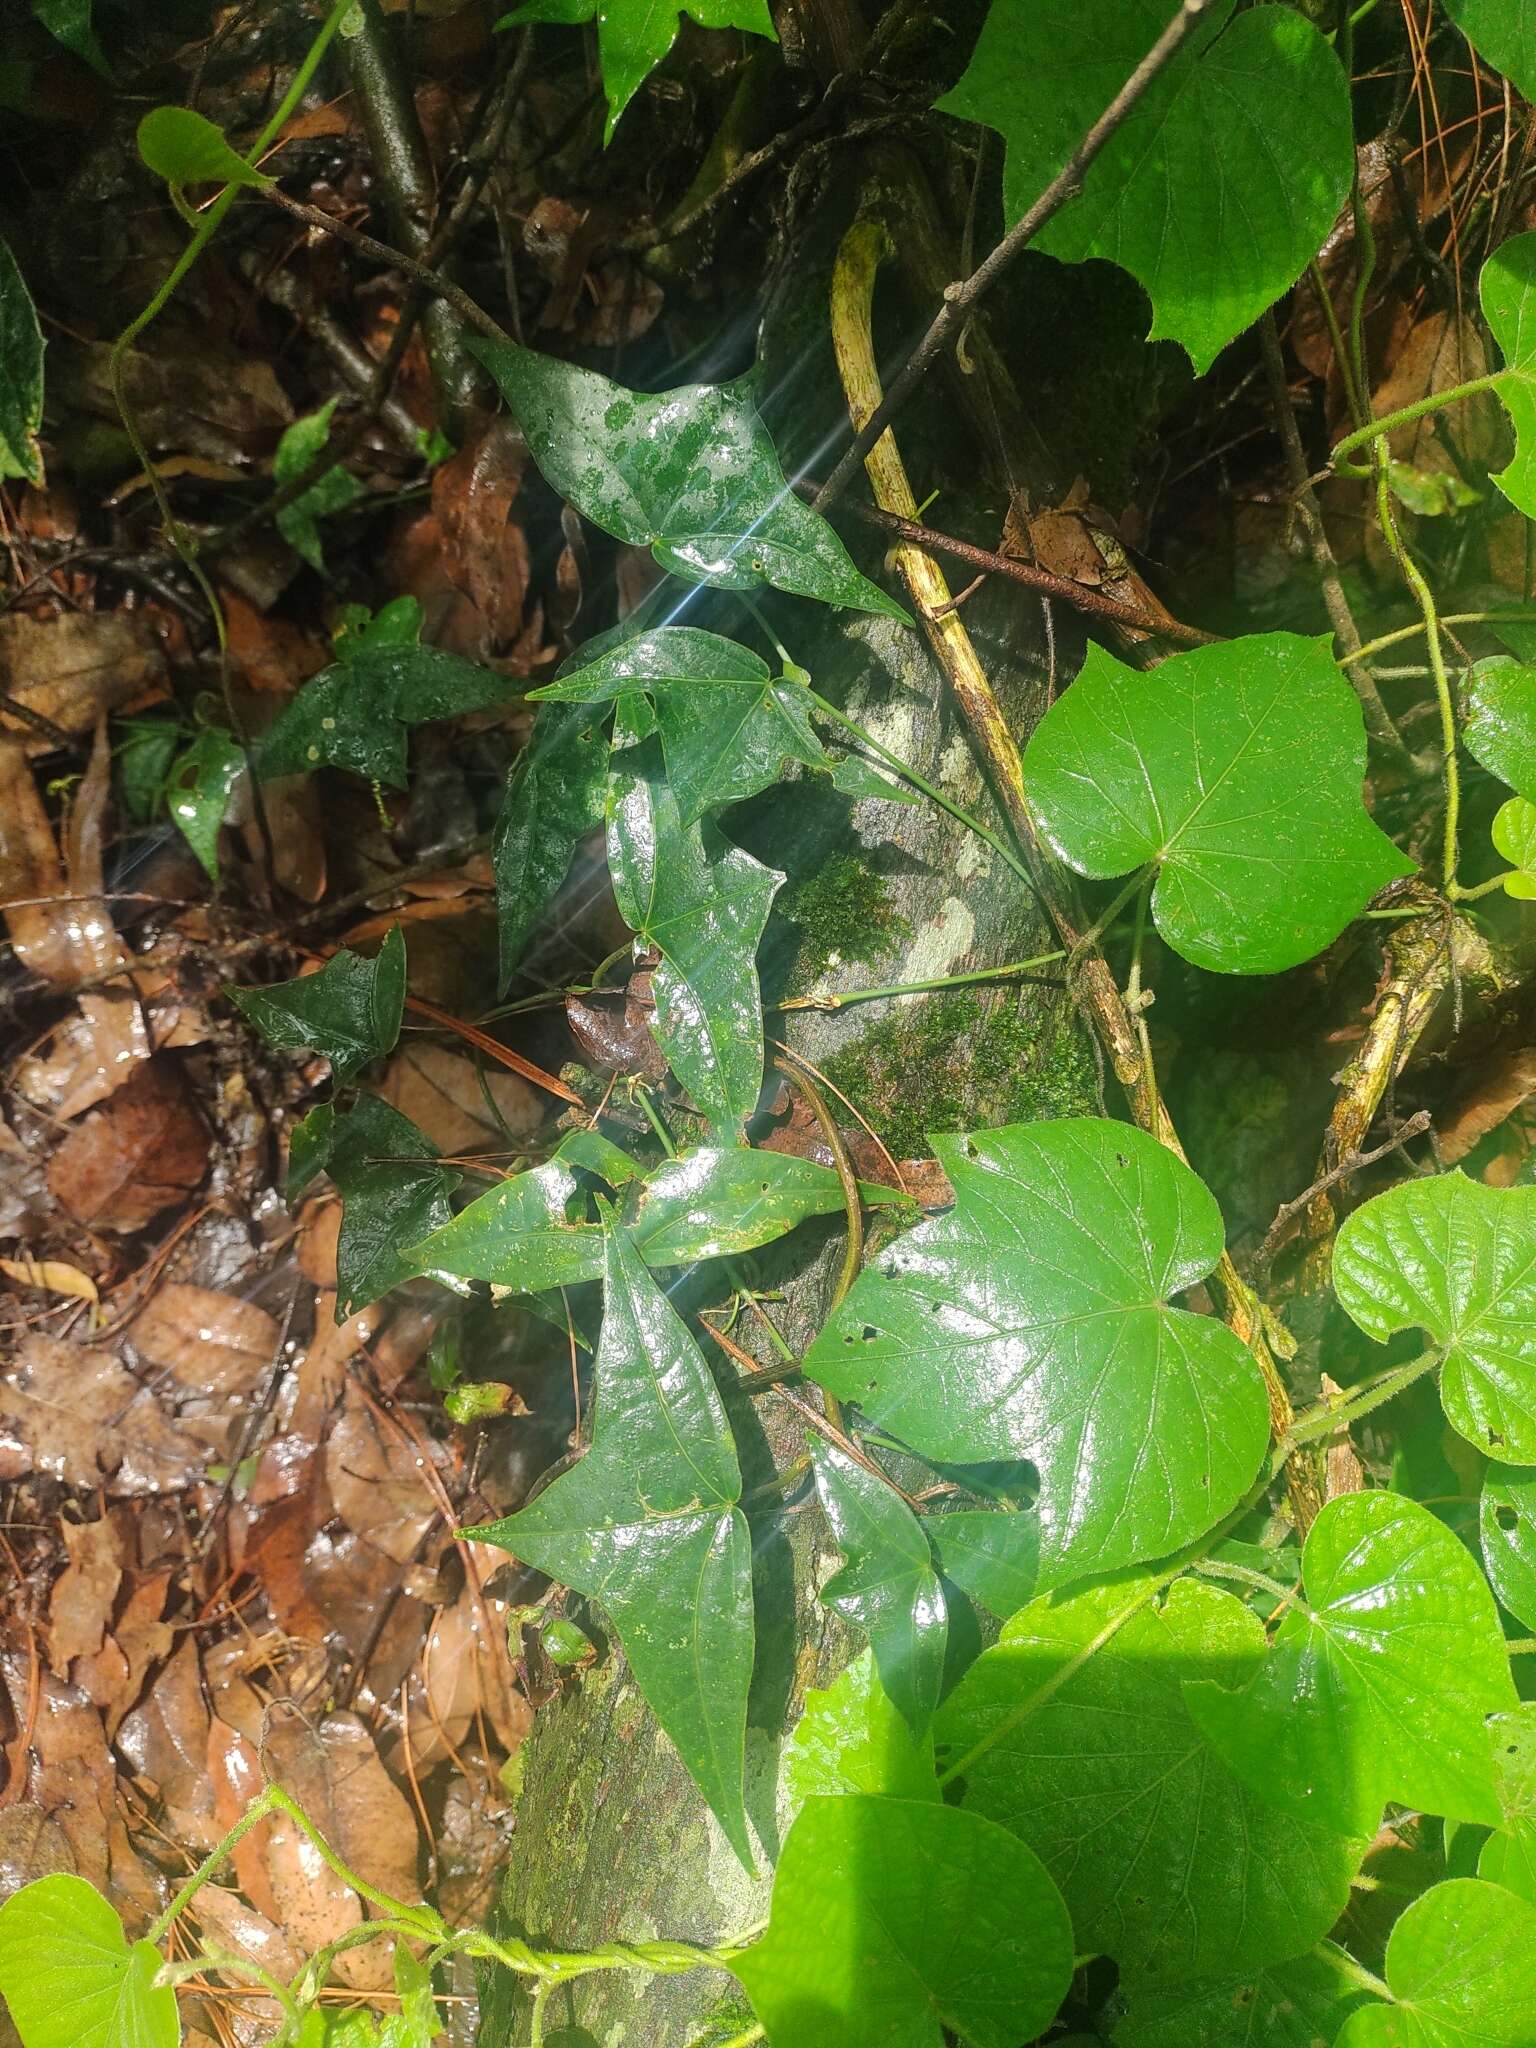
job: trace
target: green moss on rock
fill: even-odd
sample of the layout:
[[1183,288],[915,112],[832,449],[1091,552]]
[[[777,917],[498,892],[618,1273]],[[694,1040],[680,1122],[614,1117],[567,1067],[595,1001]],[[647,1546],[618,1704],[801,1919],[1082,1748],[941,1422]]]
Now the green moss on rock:
[[905,940],[910,928],[891,903],[886,882],[869,864],[852,853],[835,856],[784,894],[778,906],[783,916],[800,928],[799,969],[806,980],[813,980],[829,968],[843,962],[871,963]]

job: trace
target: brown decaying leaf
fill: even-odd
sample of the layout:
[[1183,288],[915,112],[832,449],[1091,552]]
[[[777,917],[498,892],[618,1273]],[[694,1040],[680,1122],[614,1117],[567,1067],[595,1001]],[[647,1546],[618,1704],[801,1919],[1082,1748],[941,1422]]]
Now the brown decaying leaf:
[[[483,1086],[474,1061],[448,1047],[429,1043],[412,1043],[399,1049],[390,1061],[377,1092],[420,1127],[444,1155],[455,1156],[492,1149],[503,1152],[530,1136],[544,1122],[544,1098],[519,1076],[483,1062]],[[500,1120],[486,1102],[489,1094]]]
[[119,1594],[117,1617],[98,1652],[77,1658],[71,1668],[71,1677],[101,1710],[108,1737],[114,1735],[123,1718],[139,1697],[148,1673],[170,1653],[175,1641],[175,1629],[163,1619],[172,1576],[169,1568],[126,1574],[127,1595]]
[[410,1738],[413,1767],[419,1773],[452,1756],[483,1727],[509,1754],[517,1749],[531,1726],[532,1710],[524,1695],[513,1686],[511,1661],[505,1638],[507,1603],[485,1597],[475,1586],[467,1584],[454,1604],[441,1610],[434,1621],[411,1692]]
[[0,1271],[17,1286],[96,1304],[99,1300],[99,1291],[94,1280],[79,1268],[66,1262],[47,1260],[40,1261],[24,1256],[18,1259],[0,1258]]
[[60,1021],[43,1049],[21,1061],[16,1069],[15,1086],[26,1102],[68,1122],[118,1089],[156,1052],[204,1043],[213,1027],[200,1004],[171,988],[163,975],[132,975],[132,985],[93,990],[80,994],[76,1009]]
[[125,957],[102,898],[102,834],[110,781],[111,758],[104,719],[97,729],[88,768],[76,792],[60,852],[32,772],[21,749],[10,742],[0,744],[0,896],[10,940],[23,964],[45,981],[62,988],[98,978],[122,965]]
[[325,1480],[323,1460],[311,1438],[285,1435],[273,1440],[264,1453],[245,1513],[241,1563],[260,1580],[271,1614],[288,1635],[299,1642],[323,1643],[330,1623],[327,1613],[312,1597],[304,1569],[305,1557],[316,1532],[331,1520],[334,1512]]
[[196,1639],[187,1634],[167,1664],[156,1675],[141,1704],[125,1717],[117,1731],[116,1745],[138,1776],[147,1781],[164,1804],[168,1826],[179,1841],[204,1852],[213,1848],[221,1832],[215,1820],[213,1788],[206,1769],[210,1717],[204,1694]]
[[529,552],[522,526],[512,522],[511,509],[520,492],[529,456],[520,434],[510,421],[499,418],[439,467],[434,476],[431,503],[442,537],[442,567],[449,582],[467,597],[482,621],[487,650],[514,642],[523,629],[525,597],[529,579]]
[[423,1453],[396,1424],[382,1416],[354,1381],[348,1381],[341,1413],[325,1447],[325,1470],[336,1511],[354,1531],[401,1566],[408,1563],[439,1513],[427,1481]]
[[166,1369],[182,1387],[201,1393],[237,1396],[251,1393],[271,1372],[280,1335],[278,1322],[262,1308],[231,1295],[175,1281],[159,1287],[130,1329],[132,1346],[146,1363]]
[[158,1402],[112,1355],[32,1332],[0,1378],[0,1468],[13,1477],[35,1469],[82,1489],[105,1484],[110,1494],[124,1496],[174,1491],[187,1486],[203,1466],[203,1448],[179,1430]]
[[[162,689],[167,668],[161,644],[148,620],[140,614],[117,612],[65,612],[45,620],[14,612],[0,619],[0,688],[65,731],[80,735],[92,730],[103,715]],[[6,723],[6,731],[26,754],[51,752],[52,741],[30,728],[21,731]]]
[[1536,1090],[1536,1047],[1506,1048],[1479,1066],[1453,1100],[1448,1110],[1435,1120],[1441,1156],[1448,1165],[1464,1159],[1482,1139],[1508,1119]]
[[93,1228],[127,1233],[143,1228],[168,1206],[185,1200],[199,1185],[207,1168],[208,1142],[205,1130],[173,1067],[159,1058],[147,1062],[104,1106],[96,1110],[65,1139],[50,1163],[47,1183],[58,1202],[76,1221]]
[[[271,455],[284,428],[293,422],[293,410],[269,361],[238,355],[202,329],[176,337],[160,334],[153,350],[130,350],[121,361],[125,393],[141,436],[149,446],[229,464],[245,464]],[[56,345],[49,362],[50,386],[60,401],[116,423],[120,413],[109,367],[110,347],[103,342],[84,345]]]
[[373,1701],[382,1702],[397,1692],[420,1648],[431,1609],[405,1591],[397,1591],[402,1575],[393,1562],[351,1530],[322,1528],[313,1533],[303,1557],[301,1571],[302,1587],[332,1636],[338,1637],[354,1661],[366,1654],[366,1666],[357,1676]]
[[74,1658],[93,1656],[101,1650],[122,1577],[121,1553],[116,1531],[107,1518],[76,1524],[64,1522],[59,1532],[69,1562],[51,1590],[48,1639],[52,1668],[67,1673]]

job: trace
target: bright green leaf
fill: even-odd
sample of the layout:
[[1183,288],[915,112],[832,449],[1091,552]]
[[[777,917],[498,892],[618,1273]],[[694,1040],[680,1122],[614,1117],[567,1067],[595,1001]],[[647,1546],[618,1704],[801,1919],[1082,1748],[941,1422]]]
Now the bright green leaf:
[[1119,1962],[1124,1982],[1156,1976],[1158,1984],[1251,1970],[1301,1954],[1325,1933],[1343,1909],[1363,1845],[1323,1819],[1298,1821],[1249,1791],[1204,1743],[1184,1704],[1183,1680],[1205,1677],[1240,1683],[1265,1657],[1263,1625],[1231,1595],[1190,1579],[1174,1583],[1161,1610],[1149,1602],[1154,1582],[1142,1578],[1033,1603],[1006,1623],[1000,1643],[979,1658],[941,1708],[936,1728],[941,1764],[953,1771],[965,1805],[1016,1831],[1039,1853],[1067,1899],[1079,1950],[1104,1952]]
[[1531,0],[1445,0],[1445,11],[1478,53],[1491,67],[1504,74],[1527,99],[1536,98],[1536,4]]
[[290,1135],[288,1165],[283,1187],[284,1199],[291,1207],[305,1190],[328,1167],[336,1113],[333,1102],[324,1102],[317,1105],[293,1127]]
[[181,2037],[174,1991],[152,1984],[164,1958],[149,1942],[128,1943],[117,1915],[93,1885],[72,1874],[55,1874],[27,1884],[0,1905],[0,1989],[24,2048],[175,2048]]
[[407,786],[407,728],[506,703],[515,690],[510,679],[441,649],[410,644],[366,644],[303,685],[266,734],[257,759],[262,778],[309,772],[322,764],[339,767],[397,789]]
[[[320,574],[325,567],[318,521],[342,510],[366,495],[363,485],[339,465],[323,473],[310,488],[276,514],[277,529],[301,557]],[[316,411],[297,420],[284,431],[274,458],[274,480],[281,487],[305,472],[327,444],[336,399],[332,397]]]
[[398,924],[391,929],[373,960],[342,948],[316,973],[261,989],[229,988],[226,992],[249,1023],[273,1046],[318,1052],[330,1060],[337,1085],[351,1081],[367,1064],[394,1048],[401,1026],[406,985],[405,941]]
[[746,1706],[753,1659],[751,1537],[740,1506],[741,1480],[735,1447],[718,1391],[694,1340],[649,1275],[623,1229],[609,1225],[603,1329],[594,1365],[590,1447],[578,1463],[515,1515],[469,1534],[496,1544],[605,1607],[642,1691],[744,1863],[750,1863],[743,1790]]
[[220,878],[218,842],[235,785],[246,767],[246,753],[226,731],[210,727],[200,732],[175,763],[168,777],[166,797],[168,811],[211,881]]
[[1466,689],[1467,712],[1463,737],[1470,754],[1520,795],[1536,799],[1536,668],[1505,657],[1494,656],[1475,663],[1468,674]]
[[1512,1465],[1536,1464],[1536,1364],[1528,1335],[1536,1306],[1536,1188],[1489,1188],[1457,1172],[1400,1184],[1366,1203],[1347,1219],[1337,1238],[1333,1263],[1334,1291],[1351,1318],[1380,1343],[1403,1329],[1422,1328],[1444,1355],[1440,1390],[1447,1418],[1457,1431],[1486,1455]]
[[1491,1596],[1476,1565],[1456,1536],[1422,1506],[1390,1492],[1355,1492],[1327,1503],[1308,1532],[1303,1552],[1305,1599],[1285,1615],[1269,1655],[1241,1693],[1203,1682],[1186,1687],[1188,1710],[1213,1749],[1253,1791],[1289,1814],[1333,1819],[1363,1834],[1373,1832],[1386,1800],[1457,1819],[1496,1824],[1500,1812],[1485,1724],[1488,1715],[1514,1703],[1508,1658]]
[[525,0],[497,22],[498,29],[532,22],[576,25],[599,19],[599,54],[609,111],[605,139],[611,141],[615,126],[644,79],[667,56],[678,33],[680,14],[684,12],[705,28],[743,30],[776,40],[776,33],[765,0],[600,0]]
[[906,1800],[937,1800],[940,1795],[935,1777],[931,1733],[917,1740],[877,1676],[872,1652],[866,1651],[847,1665],[827,1690],[808,1689],[802,1713],[785,1748],[781,1770],[784,1797],[795,1810],[809,1798],[826,1795],[878,1794]]
[[92,23],[92,0],[31,0],[32,15],[61,43],[90,65],[104,78],[111,80],[112,75]]
[[996,1509],[973,1509],[932,1516],[924,1522],[944,1575],[1000,1619],[1006,1619],[1035,1596],[1038,1580],[1040,1524],[1033,1512]]
[[44,479],[37,438],[43,410],[43,339],[33,300],[8,244],[0,237],[0,478],[19,477],[38,484]]
[[1030,805],[1049,844],[1079,874],[1113,878],[1150,863],[1158,869],[1151,911],[1168,945],[1199,966],[1222,972],[1273,973],[1308,959],[1330,944],[1379,888],[1414,868],[1366,813],[1361,797],[1367,747],[1358,700],[1321,641],[1275,632],[1177,654],[1147,673],[1134,672],[1095,644],[1078,677],[1037,726],[1024,756]]
[[143,116],[136,133],[139,152],[146,166],[173,186],[208,183],[259,188],[272,184],[273,179],[253,169],[233,149],[221,131],[204,116],[184,107],[162,106]]
[[808,1799],[788,1834],[776,1871],[768,1933],[732,1963],[771,2039],[787,2048],[940,2048],[945,2028],[973,2048],[1016,2048],[1047,2026],[1072,1980],[1073,1934],[1062,1900],[1036,1857],[1013,1835],[974,1814],[938,1803],[856,1796]]
[[1517,508],[1528,516],[1536,516],[1536,233],[1526,233],[1502,243],[1487,259],[1480,275],[1480,297],[1487,324],[1503,355],[1506,374],[1496,389],[1514,430],[1516,451],[1510,464],[1491,479]]
[[1252,1355],[1223,1323],[1167,1306],[1167,1296],[1196,1284],[1214,1268],[1222,1249],[1222,1223],[1214,1200],[1189,1168],[1156,1140],[1127,1125],[1099,1119],[1068,1119],[932,1140],[956,1193],[956,1209],[919,1227],[875,1257],[806,1356],[805,1370],[928,1457],[959,1462],[1007,1456],[1031,1460],[1039,1471],[1040,1584],[1046,1586],[1165,1554],[1206,1531],[1242,1497],[1257,1473],[1268,1435],[1268,1403]]
[[586,705],[541,709],[528,742],[511,773],[495,830],[492,855],[497,891],[501,986],[504,990],[540,917],[564,882],[582,839],[602,825],[609,751],[600,713]]
[[1501,1887],[1475,1879],[1453,1879],[1434,1886],[1409,1904],[1393,1928],[1386,1953],[1386,1977],[1396,2003],[1367,2005],[1352,2014],[1337,2037],[1335,2048],[1536,2048],[1536,1909]]
[[1480,1877],[1502,1885],[1536,1906],[1536,1702],[1525,1701],[1511,1711],[1493,1716],[1487,1726],[1503,1823],[1483,1844],[1476,1869]]
[[[1203,374],[1220,350],[1280,297],[1317,252],[1349,191],[1355,163],[1348,86],[1329,44],[1299,13],[1279,5],[1260,5],[1233,17],[1233,0],[1220,0],[1105,145],[1085,176],[1081,192],[1037,236],[1035,246],[1069,262],[1100,256],[1132,272],[1146,289],[1155,314],[1149,335],[1179,340]],[[997,129],[1006,138],[1005,205],[1010,221],[1025,215],[1137,67],[1171,18],[1170,0],[993,0],[972,63],[957,87],[937,103],[946,111]]]
[[829,1443],[817,1442],[813,1452],[819,1496],[846,1564],[820,1588],[820,1600],[868,1636],[881,1683],[917,1737],[926,1734],[940,1694],[948,1636],[948,1607],[923,1525],[891,1486]]
[[1528,1628],[1536,1630],[1536,1472],[1492,1464],[1484,1475],[1480,1507],[1481,1549],[1487,1574],[1500,1603]]
[[1511,870],[1501,878],[1506,893],[1517,900],[1536,900],[1536,804],[1518,795],[1504,803],[1494,818],[1490,834],[1495,848],[1511,865]]
[[1164,1988],[1138,1985],[1113,2036],[1115,2048],[1323,2048],[1334,2040],[1342,2021],[1368,1997],[1350,1970],[1347,1957],[1330,1943],[1321,1943],[1308,1955],[1244,1975],[1208,1978]]
[[337,1246],[337,1319],[379,1300],[392,1287],[421,1270],[403,1251],[446,1223],[451,1213],[449,1197],[462,1179],[459,1170],[438,1165],[439,1152],[413,1122],[377,1096],[366,1094],[333,1127],[328,1170],[343,1200],[343,1218]]
[[632,545],[650,547],[660,565],[686,580],[750,591],[766,583],[788,592],[909,622],[904,609],[857,571],[833,528],[789,489],[756,406],[750,377],[720,386],[692,385],[655,395],[633,392],[590,370],[510,344],[475,340],[469,346],[495,377],[526,435],[535,459],[549,483],[595,525]]
[[420,641],[424,618],[423,608],[416,597],[405,595],[387,602],[374,613],[359,603],[341,607],[340,622],[334,636],[334,645],[338,660],[349,661],[360,653],[387,648],[412,647]]

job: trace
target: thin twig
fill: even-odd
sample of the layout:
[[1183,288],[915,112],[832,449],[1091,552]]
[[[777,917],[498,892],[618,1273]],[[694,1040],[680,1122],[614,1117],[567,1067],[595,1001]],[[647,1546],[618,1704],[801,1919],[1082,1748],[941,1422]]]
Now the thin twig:
[[1369,1151],[1353,1151],[1299,1195],[1279,1206],[1268,1231],[1253,1257],[1252,1268],[1261,1277],[1278,1250],[1287,1225],[1317,1197],[1356,1172],[1398,1151],[1408,1142],[1430,1129],[1431,1115],[1426,1109],[1413,1114],[1388,1141]]

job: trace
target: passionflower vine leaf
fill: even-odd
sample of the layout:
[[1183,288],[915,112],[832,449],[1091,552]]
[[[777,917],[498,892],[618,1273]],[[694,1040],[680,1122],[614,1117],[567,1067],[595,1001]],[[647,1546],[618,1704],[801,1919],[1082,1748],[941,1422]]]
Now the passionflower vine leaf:
[[1487,1456],[1511,1465],[1536,1465],[1536,1344],[1531,1331],[1536,1308],[1536,1188],[1493,1189],[1456,1172],[1399,1185],[1367,1202],[1347,1219],[1337,1238],[1333,1263],[1334,1292],[1354,1322],[1380,1343],[1402,1329],[1421,1328],[1443,1356],[1439,1390],[1451,1426]]
[[[1318,250],[1347,194],[1354,166],[1348,84],[1328,42],[1297,11],[1278,5],[1259,5],[1234,17],[1232,0],[1216,5],[1105,145],[1084,176],[1081,192],[1037,235],[1035,246],[1068,262],[1103,257],[1136,275],[1153,303],[1152,337],[1180,341],[1202,374],[1222,348],[1283,294]],[[1020,219],[1060,170],[1166,28],[1172,9],[1163,0],[994,0],[970,67],[939,108],[999,130],[1007,144],[1003,194],[1009,220]]]
[[1254,1358],[1223,1323],[1170,1307],[1167,1297],[1204,1279],[1221,1257],[1223,1227],[1214,1199],[1190,1169],[1157,1141],[1125,1124],[1090,1118],[1057,1120],[932,1140],[955,1191],[956,1207],[896,1241],[869,1264],[804,1359],[806,1372],[930,1458],[960,1462],[1006,1457],[1029,1459],[1039,1471],[1039,1583],[1043,1587],[1166,1554],[1212,1527],[1241,1498],[1258,1471],[1268,1436],[1268,1406]]
[[756,406],[750,377],[721,385],[692,385],[653,395],[628,390],[600,374],[509,343],[472,340],[469,345],[499,384],[547,481],[594,524],[631,545],[649,547],[662,566],[687,581],[747,591],[766,584],[807,597],[911,623],[905,610],[857,571],[833,528],[789,489]]
[[1161,1609],[1153,1603],[1154,1580],[1129,1578],[1063,1597],[1036,1600],[1005,1624],[1000,1641],[978,1659],[941,1707],[934,1727],[941,1765],[962,1793],[962,1804],[1019,1834],[1039,1854],[1067,1900],[1079,1949],[1114,1957],[1128,1986],[1155,1974],[1158,1984],[1250,1971],[1302,1954],[1328,1930],[1342,1909],[1364,1844],[1326,1815],[1297,1821],[1251,1791],[1208,1747],[1184,1705],[1184,1680],[1207,1677],[1238,1683],[1260,1665],[1266,1652],[1263,1624],[1233,1596],[1197,1581],[1176,1581]]
[[1331,1943],[1321,1942],[1306,1956],[1236,1976],[1226,1975],[1163,1987],[1138,1984],[1114,2033],[1115,2048],[1315,2048],[1333,2042],[1346,2016],[1368,2000],[1346,1955]]
[[1229,973],[1275,973],[1311,957],[1330,944],[1377,890],[1414,867],[1369,817],[1361,800],[1367,748],[1359,703],[1321,640],[1272,632],[1177,654],[1147,674],[1132,671],[1095,644],[1077,679],[1040,721],[1025,752],[1025,776],[1031,808],[1044,836],[1062,859],[1085,876],[1108,879],[1150,864],[1157,869],[1151,914],[1166,943],[1198,966]]
[[1536,1906],[1536,1702],[1523,1701],[1511,1711],[1490,1717],[1487,1732],[1491,1744],[1502,1823],[1481,1847],[1477,1868],[1478,1876],[1504,1886]]
[[408,777],[408,730],[416,725],[506,703],[515,688],[507,677],[438,648],[371,638],[302,686],[267,732],[257,755],[262,778],[311,772],[320,765],[336,766],[393,788],[405,788]]
[[1038,1585],[1040,1524],[1033,1512],[996,1509],[964,1509],[930,1518],[925,1524],[944,1575],[1000,1619],[1006,1619],[1034,1597]]
[[[322,473],[311,486],[277,512],[275,522],[280,533],[310,567],[323,574],[325,565],[319,521],[350,506],[367,495],[363,484],[339,464]],[[327,446],[337,399],[332,396],[315,411],[296,420],[285,430],[273,459],[274,483],[284,486],[304,473]]]
[[1366,2005],[1352,2014],[1337,2037],[1335,2048],[1484,2048],[1529,2048],[1536,2039],[1536,1908],[1503,1887],[1477,1879],[1452,1879],[1432,1887],[1408,1905],[1394,1926],[1387,1946],[1385,1975],[1395,2003]]
[[1525,1626],[1536,1631],[1536,1471],[1491,1464],[1485,1474],[1481,1493],[1479,1523],[1482,1555],[1487,1576],[1500,1603]]
[[1518,900],[1536,900],[1536,803],[1519,796],[1508,800],[1495,815],[1491,829],[1491,838],[1496,851],[1511,863],[1510,870],[1501,877],[1505,893]]
[[1073,1931],[1059,1893],[1035,1855],[1016,1836],[974,1814],[933,1802],[857,1796],[809,1798],[790,1829],[776,1870],[768,1931],[731,1964],[771,2039],[792,2048],[941,2048],[945,2029],[972,2048],[1016,2048],[1046,2028],[1072,1981]]
[[1526,98],[1536,97],[1536,4],[1531,0],[1445,0],[1445,10],[1479,56],[1496,71],[1503,73]]
[[1525,798],[1536,797],[1536,668],[1503,655],[1475,662],[1467,677],[1464,740],[1469,752],[1487,769]]
[[402,930],[395,924],[372,959],[342,948],[315,973],[287,982],[251,989],[230,987],[225,991],[244,1018],[272,1046],[318,1052],[331,1061],[334,1081],[343,1086],[372,1061],[393,1049],[400,1032],[406,987],[406,952]]
[[196,183],[231,184],[258,189],[272,185],[275,180],[251,167],[232,147],[220,129],[200,113],[181,106],[162,106],[144,114],[137,129],[137,147],[146,166],[174,187]]
[[566,879],[582,839],[602,825],[609,750],[601,714],[585,704],[540,710],[528,742],[511,771],[494,835],[492,855],[497,897],[501,985],[504,991],[541,916]]
[[171,767],[164,787],[167,810],[210,880],[219,880],[219,838],[237,781],[247,768],[246,752],[225,729],[207,726],[196,736]]
[[1526,233],[1503,242],[1485,261],[1480,277],[1480,296],[1485,320],[1504,357],[1504,374],[1496,388],[1515,433],[1515,454],[1508,466],[1491,478],[1513,505],[1528,516],[1536,516],[1536,233]]
[[16,1891],[0,1907],[0,1991],[24,2048],[175,2048],[181,2037],[174,1990],[153,1984],[164,1958],[146,1940],[129,1945],[118,1916],[93,1885],[74,1875],[61,1873],[40,1878]]
[[1308,1534],[1303,1551],[1304,1597],[1282,1620],[1269,1655],[1240,1693],[1203,1681],[1185,1686],[1188,1711],[1212,1748],[1253,1791],[1290,1815],[1327,1817],[1363,1834],[1374,1830],[1386,1800],[1452,1818],[1496,1825],[1501,1814],[1485,1723],[1488,1715],[1515,1704],[1507,1653],[1491,1595],[1474,1561],[1455,1535],[1427,1510],[1393,1492],[1358,1492],[1325,1504]]
[[890,1485],[830,1443],[820,1441],[813,1451],[817,1488],[835,1538],[847,1562],[820,1590],[821,1601],[867,1634],[881,1683],[917,1738],[926,1734],[939,1697],[948,1639],[948,1607],[923,1524]]
[[435,1268],[418,1266],[406,1249],[446,1224],[451,1214],[450,1197],[463,1177],[458,1169],[441,1165],[438,1149],[410,1119],[379,1097],[363,1093],[347,1114],[334,1120],[326,1166],[344,1202],[337,1252],[337,1321],[382,1297],[388,1290],[423,1270],[452,1282]]
[[636,1681],[744,1864],[751,1865],[743,1791],[746,1711],[754,1641],[750,1533],[740,1506],[742,1476],[722,1401],[697,1345],[650,1275],[624,1229],[608,1224],[604,1318],[594,1365],[590,1449],[518,1514],[465,1533],[493,1543],[601,1604],[612,1621]]
[[908,1800],[939,1800],[931,1734],[916,1739],[877,1674],[872,1651],[866,1651],[847,1665],[828,1689],[808,1689],[803,1709],[786,1745],[780,1769],[783,1795],[794,1810],[817,1795],[875,1794]]

